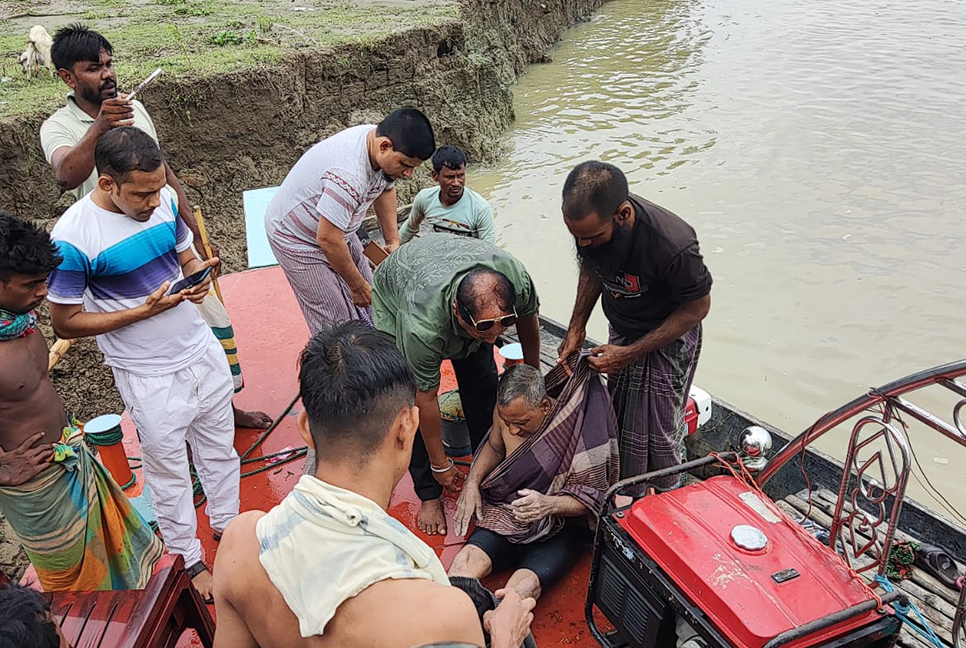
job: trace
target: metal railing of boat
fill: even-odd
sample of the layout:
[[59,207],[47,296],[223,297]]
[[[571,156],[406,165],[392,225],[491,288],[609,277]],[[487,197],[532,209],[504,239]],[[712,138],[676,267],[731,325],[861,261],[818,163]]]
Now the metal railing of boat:
[[[829,543],[857,573],[876,569],[879,576],[885,575],[897,529],[913,457],[908,437],[909,430],[901,416],[905,415],[938,432],[960,445],[966,447],[966,385],[958,379],[966,375],[966,359],[913,374],[878,388],[824,415],[800,435],[789,442],[758,474],[757,481],[762,487],[787,463],[832,429],[860,415],[852,428],[841,482],[829,532]],[[909,393],[939,385],[960,399],[952,407],[952,423],[907,400]],[[966,587],[960,595],[953,625],[953,646],[959,648],[966,633]],[[870,455],[861,459],[864,450]]]

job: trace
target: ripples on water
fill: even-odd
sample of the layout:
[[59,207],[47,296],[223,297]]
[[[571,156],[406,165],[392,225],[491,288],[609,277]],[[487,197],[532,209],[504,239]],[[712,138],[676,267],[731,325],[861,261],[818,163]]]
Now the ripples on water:
[[[676,211],[695,227],[716,282],[698,379],[710,391],[785,428],[796,430],[865,389],[924,367],[966,356],[966,216],[966,107],[966,3],[920,0],[914,2],[789,0],[751,3],[720,0],[614,0],[592,22],[576,27],[553,52],[554,63],[533,67],[516,90],[517,124],[508,136],[508,154],[497,167],[472,170],[470,185],[490,197],[497,212],[501,243],[527,263],[537,282],[545,314],[566,321],[572,307],[576,274],[571,241],[560,219],[559,192],[566,174],[577,161],[596,157],[622,166],[637,192]],[[931,466],[930,455],[954,456],[960,449],[940,441],[924,451],[924,461],[966,500],[963,461]],[[603,338],[606,325],[598,314],[592,321],[592,334]]]

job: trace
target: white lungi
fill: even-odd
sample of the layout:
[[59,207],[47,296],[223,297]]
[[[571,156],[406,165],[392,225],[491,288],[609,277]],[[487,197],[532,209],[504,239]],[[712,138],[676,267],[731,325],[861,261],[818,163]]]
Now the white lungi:
[[137,427],[141,446],[144,477],[151,489],[154,509],[168,551],[183,556],[186,566],[190,566],[202,559],[201,544],[197,536],[197,524],[185,440],[191,445],[194,464],[207,497],[207,512],[212,530],[222,532],[239,511],[240,460],[234,448],[233,381],[221,344],[210,334],[204,355],[194,364],[174,373],[151,376],[136,375],[115,366],[113,370],[118,390]]

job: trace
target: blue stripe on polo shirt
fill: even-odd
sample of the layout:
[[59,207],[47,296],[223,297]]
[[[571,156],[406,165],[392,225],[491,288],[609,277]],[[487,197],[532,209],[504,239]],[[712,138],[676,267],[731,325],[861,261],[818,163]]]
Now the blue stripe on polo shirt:
[[167,252],[150,260],[132,271],[124,274],[102,275],[92,277],[89,283],[92,297],[97,300],[114,300],[135,299],[148,296],[160,287],[164,281],[176,281],[180,274],[180,266],[177,253],[172,249]]
[[118,275],[126,275],[136,270],[152,260],[170,253],[177,255],[174,251],[176,247],[176,222],[164,222],[139,232],[101,251],[90,263],[92,276],[99,277]]

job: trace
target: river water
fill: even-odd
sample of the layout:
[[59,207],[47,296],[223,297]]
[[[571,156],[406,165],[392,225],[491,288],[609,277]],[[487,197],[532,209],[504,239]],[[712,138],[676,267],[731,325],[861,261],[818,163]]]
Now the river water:
[[[527,264],[537,284],[544,313],[566,323],[574,301],[576,271],[572,241],[560,217],[560,190],[567,172],[581,159],[604,159],[623,168],[635,192],[676,212],[694,227],[715,280],[697,383],[708,391],[784,429],[798,432],[819,416],[873,386],[966,355],[966,51],[966,3],[940,0],[768,0],[613,0],[590,22],[571,29],[551,52],[553,63],[533,66],[516,89],[516,124],[507,136],[507,153],[496,167],[472,169],[468,184],[490,199],[496,211],[499,242]],[[914,445],[927,476],[961,510],[966,511],[966,450],[933,434],[915,434]],[[604,340],[607,326],[598,308],[589,334]],[[938,509],[914,481],[911,487],[919,500]],[[842,446],[840,439],[825,442],[825,448]]]

